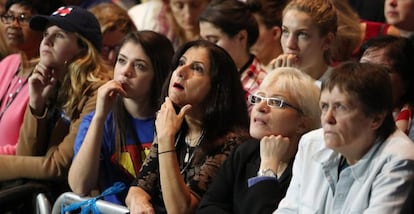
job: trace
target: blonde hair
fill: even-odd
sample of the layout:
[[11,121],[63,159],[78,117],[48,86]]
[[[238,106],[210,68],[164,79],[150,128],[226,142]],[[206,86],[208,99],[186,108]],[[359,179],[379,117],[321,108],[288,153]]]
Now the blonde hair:
[[66,115],[73,119],[79,116],[77,111],[77,107],[82,97],[93,91],[107,81],[111,79],[112,75],[112,71],[104,62],[100,55],[100,54],[89,40],[77,33],[75,33],[83,46],[86,46],[83,55],[68,64],[68,69],[61,86],[58,97],[61,104]]
[[308,127],[306,127],[306,132],[315,129],[320,128],[320,116],[321,114],[319,106],[320,88],[315,84],[315,80],[305,73],[296,68],[290,67],[281,67],[274,70],[267,74],[262,83],[262,84],[266,82],[272,83],[278,88],[284,91],[288,91],[298,104],[298,107],[301,109],[304,116],[309,119]]
[[135,26],[133,22],[129,16],[126,10],[113,3],[100,3],[90,8],[89,10],[97,19],[99,23],[101,28],[101,32],[104,33],[107,31],[119,30],[123,33],[128,33],[128,32],[136,30]]

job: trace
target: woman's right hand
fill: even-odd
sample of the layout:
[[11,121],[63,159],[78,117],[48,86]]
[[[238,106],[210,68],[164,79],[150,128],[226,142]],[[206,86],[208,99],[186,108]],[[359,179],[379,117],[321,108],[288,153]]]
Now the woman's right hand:
[[278,58],[273,59],[270,63],[272,68],[273,69],[281,67],[295,67],[297,64],[298,60],[298,56],[294,54],[282,54],[277,57]]
[[119,94],[122,96],[126,96],[126,93],[122,87],[121,83],[115,80],[110,80],[103,85],[98,89],[97,96],[96,107],[95,116],[98,117],[106,117],[106,116],[109,112],[110,111],[117,96]]
[[150,202],[150,197],[144,190],[139,187],[135,186],[131,186],[129,189],[125,202],[130,211],[131,214],[155,214],[155,210]]
[[[177,114],[173,103],[168,96],[166,97],[164,102],[161,106],[160,110],[157,112],[157,116],[155,122],[156,131],[158,140],[157,141],[159,145],[159,150],[161,146],[169,149],[174,148],[174,142],[167,140],[174,137],[179,130],[186,114],[191,108],[190,103],[181,108],[179,113]],[[165,145],[164,141],[171,144],[173,145]]]
[[47,100],[52,96],[55,90],[58,81],[56,76],[54,70],[40,63],[35,66],[32,74],[29,78],[28,83],[29,81],[29,104],[32,109],[36,114],[40,115],[44,112],[46,105]]

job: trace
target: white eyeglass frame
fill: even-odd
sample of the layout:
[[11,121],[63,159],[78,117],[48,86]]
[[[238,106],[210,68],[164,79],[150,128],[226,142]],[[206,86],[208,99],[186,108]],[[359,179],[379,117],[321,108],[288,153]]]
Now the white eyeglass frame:
[[274,108],[281,108],[289,107],[297,111],[302,114],[303,114],[303,112],[300,108],[293,106],[295,105],[290,104],[283,99],[282,98],[272,97],[265,97],[255,94],[254,95],[250,95],[248,98],[249,103],[254,104],[252,105],[258,104],[265,100],[267,105],[268,106]]

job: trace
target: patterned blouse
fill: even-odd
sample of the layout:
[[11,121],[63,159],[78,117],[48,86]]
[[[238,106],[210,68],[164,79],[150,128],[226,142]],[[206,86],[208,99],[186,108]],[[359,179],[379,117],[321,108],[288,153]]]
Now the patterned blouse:
[[[193,158],[197,152],[198,148],[195,147],[189,148],[182,137],[178,136],[176,142],[176,149],[177,159],[180,166],[181,173],[187,185],[196,197],[201,198],[206,191],[218,169],[236,147],[246,139],[244,136],[233,133],[229,133],[224,137],[220,139],[225,142],[220,146],[209,153],[198,158]],[[165,207],[162,196],[159,171],[158,150],[158,145],[155,139],[149,154],[144,162],[138,177],[132,184],[140,187],[146,191],[151,197],[151,202],[157,214],[158,213],[165,213]],[[190,157],[188,160],[188,154],[187,154],[190,148]],[[185,161],[187,155],[188,162]]]

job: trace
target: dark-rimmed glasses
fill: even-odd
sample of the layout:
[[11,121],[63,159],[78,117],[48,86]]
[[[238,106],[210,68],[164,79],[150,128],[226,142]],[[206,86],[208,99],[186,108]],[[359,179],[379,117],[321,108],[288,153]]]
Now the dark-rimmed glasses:
[[121,45],[119,44],[111,46],[109,45],[102,45],[101,50],[101,54],[107,56],[105,55],[109,55],[109,53],[113,51],[116,55],[118,53],[121,47]]
[[272,97],[263,97],[259,95],[251,95],[248,97],[248,101],[252,104],[258,104],[265,100],[267,105],[270,107],[275,108],[280,108],[289,107],[297,111],[301,114],[303,114],[302,110],[299,108],[292,105],[288,103],[284,100],[280,98]]
[[2,14],[0,17],[1,17],[1,21],[5,24],[10,24],[14,21],[17,20],[18,23],[21,24],[27,25],[29,22],[31,18],[31,16],[28,16],[24,14],[19,14],[21,15],[16,16],[9,14]]

